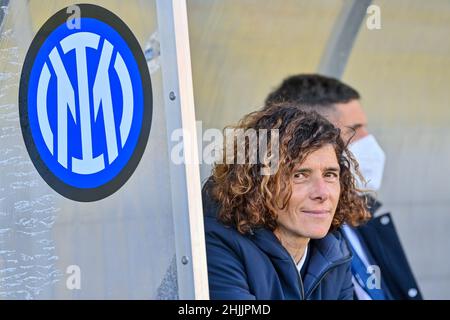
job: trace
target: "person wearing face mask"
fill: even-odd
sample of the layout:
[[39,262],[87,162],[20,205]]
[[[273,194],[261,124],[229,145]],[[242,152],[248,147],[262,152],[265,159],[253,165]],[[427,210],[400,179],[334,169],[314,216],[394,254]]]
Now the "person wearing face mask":
[[381,186],[385,161],[385,154],[373,135],[368,132],[366,116],[360,102],[360,95],[356,90],[336,79],[327,77],[317,74],[301,74],[286,78],[278,88],[268,95],[266,99],[266,104],[285,102],[294,102],[305,107],[301,107],[307,111],[315,111],[324,116],[337,127],[341,130],[343,140],[349,142],[349,148],[359,165],[359,169],[364,179],[356,178],[357,186],[361,190],[360,195],[366,199],[368,208],[372,216],[366,224],[358,227],[342,226],[344,233],[353,254],[352,267],[353,281],[355,288],[355,298],[362,300],[421,300],[422,296],[407,259],[394,225],[391,214],[383,211],[381,202],[372,195],[371,191],[378,191]]

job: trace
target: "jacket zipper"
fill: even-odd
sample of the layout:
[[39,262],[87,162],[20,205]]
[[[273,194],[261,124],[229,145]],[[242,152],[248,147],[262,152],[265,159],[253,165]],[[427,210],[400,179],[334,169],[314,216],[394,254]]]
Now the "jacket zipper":
[[292,264],[294,265],[294,269],[298,272],[296,272],[298,280],[299,286],[300,286],[301,300],[305,300],[305,295],[303,282],[299,273],[295,264],[293,260],[291,258]]
[[305,297],[304,287],[303,282],[300,275],[298,273],[298,277],[301,290],[302,298],[302,300],[306,300]]

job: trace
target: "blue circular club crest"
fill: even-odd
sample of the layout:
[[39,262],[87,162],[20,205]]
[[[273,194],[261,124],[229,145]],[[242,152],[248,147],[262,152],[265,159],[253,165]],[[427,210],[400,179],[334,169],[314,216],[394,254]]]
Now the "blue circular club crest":
[[70,199],[78,201],[94,201],[102,199],[117,191],[129,178],[137,167],[147,144],[152,118],[152,92],[150,75],[143,53],[137,40],[123,21],[113,13],[99,6],[80,4],[79,28],[71,28],[67,22],[68,16],[66,7],[53,15],[41,28],[32,42],[25,60],[20,81],[19,98],[20,119],[24,141],[32,161],[41,176],[57,192]]

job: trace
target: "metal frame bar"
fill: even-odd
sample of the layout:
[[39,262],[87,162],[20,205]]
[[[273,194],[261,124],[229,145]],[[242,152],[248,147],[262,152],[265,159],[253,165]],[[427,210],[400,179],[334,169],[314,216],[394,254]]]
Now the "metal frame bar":
[[[5,14],[4,15],[4,10],[0,9],[0,32],[2,31]],[[9,0],[0,0],[0,7],[8,7],[9,3]]]
[[204,230],[198,155],[197,150],[196,123],[194,104],[186,3],[186,0],[157,0],[157,9],[158,25],[161,48],[161,64],[169,153],[175,144],[170,138],[174,129],[180,128],[189,133],[190,140],[183,139],[184,153],[192,156],[192,161],[179,165],[170,162],[170,170],[174,229],[175,233],[176,259],[179,295],[179,299],[209,299]]
[[347,64],[355,40],[366,13],[367,8],[370,4],[372,0],[346,0],[335,23],[320,61],[318,73],[337,78],[341,78]]

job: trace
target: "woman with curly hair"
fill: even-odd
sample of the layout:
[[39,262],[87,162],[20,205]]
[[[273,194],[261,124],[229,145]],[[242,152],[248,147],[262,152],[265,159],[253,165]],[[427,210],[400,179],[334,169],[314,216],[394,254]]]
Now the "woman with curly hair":
[[[212,175],[203,189],[207,258],[211,299],[353,299],[353,289],[350,267],[351,254],[338,228],[344,223],[355,225],[367,219],[368,215],[364,202],[358,195],[353,172],[358,173],[358,166],[340,136],[340,131],[316,112],[306,113],[296,105],[283,103],[270,106],[245,116],[234,129],[252,130],[259,141],[265,143],[265,148],[258,148],[260,161],[250,161],[252,154],[251,138],[240,145],[230,141],[234,147],[222,156],[224,161],[215,165]],[[269,159],[277,158],[277,169],[269,174],[264,174]],[[230,163],[229,159],[236,159],[244,149],[244,163]],[[261,132],[270,134],[268,139],[261,139]],[[272,136],[277,138],[276,144]],[[274,144],[278,150],[274,151]]]

